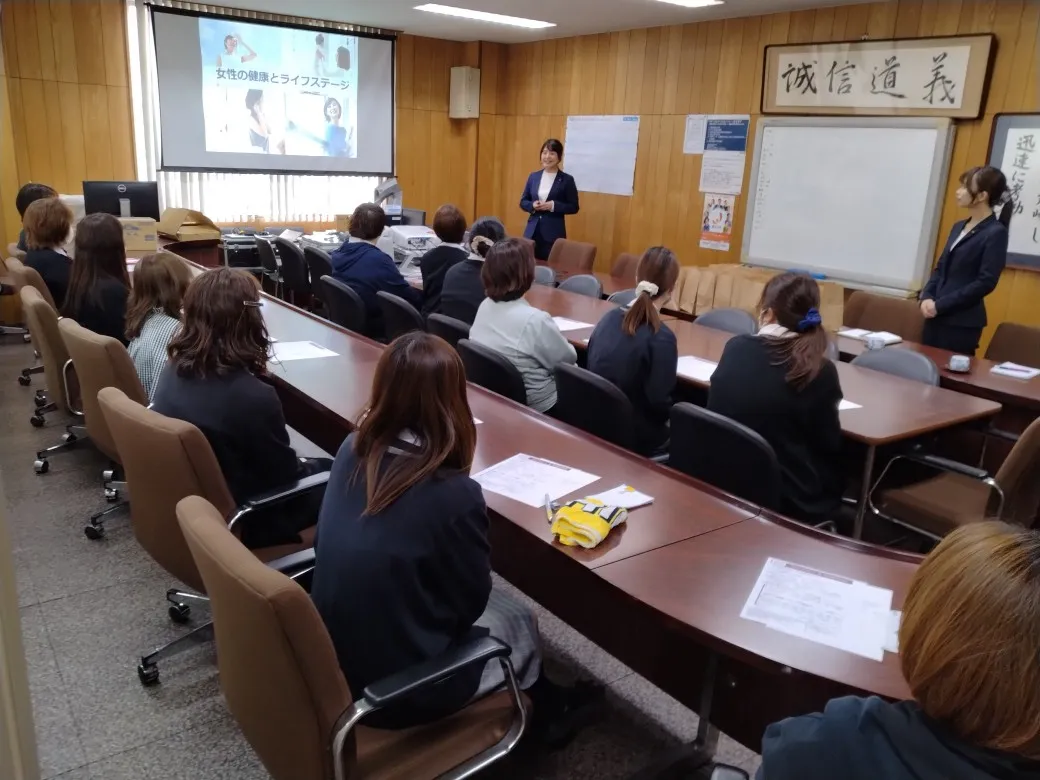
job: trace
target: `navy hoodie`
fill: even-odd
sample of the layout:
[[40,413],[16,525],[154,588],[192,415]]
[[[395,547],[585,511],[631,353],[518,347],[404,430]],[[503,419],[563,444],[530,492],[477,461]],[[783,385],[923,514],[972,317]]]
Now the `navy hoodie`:
[[377,292],[382,291],[401,297],[419,310],[422,305],[422,294],[407,283],[390,257],[368,242],[353,241],[343,245],[331,254],[334,278],[348,285],[356,291],[365,305],[367,312],[366,334],[375,338],[383,337],[385,331],[381,310],[378,304]]
[[768,727],[763,738],[762,764],[755,780],[931,780],[1040,780],[1040,763],[1018,755],[972,746],[962,741],[924,714],[916,703],[907,701],[891,704],[879,698],[846,697],[829,701],[824,712],[785,720]]

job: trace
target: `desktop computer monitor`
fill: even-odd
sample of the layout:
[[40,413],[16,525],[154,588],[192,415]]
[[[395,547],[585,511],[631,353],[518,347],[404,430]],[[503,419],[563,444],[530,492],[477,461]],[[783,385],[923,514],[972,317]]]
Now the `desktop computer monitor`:
[[83,181],[85,213],[89,214],[94,213],[107,213],[119,217],[150,217],[158,221],[160,217],[157,182],[124,181]]

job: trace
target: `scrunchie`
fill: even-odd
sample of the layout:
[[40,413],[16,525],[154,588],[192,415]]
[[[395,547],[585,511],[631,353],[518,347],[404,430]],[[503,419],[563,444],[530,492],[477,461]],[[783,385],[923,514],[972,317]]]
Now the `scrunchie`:
[[798,324],[798,332],[804,332],[822,324],[822,318],[817,307],[812,307],[807,312],[805,316]]
[[489,247],[493,246],[495,242],[484,236],[478,236],[473,237],[470,242],[471,251],[475,254],[480,255],[479,248],[480,246],[485,245]]
[[636,296],[646,293],[652,298],[657,296],[659,292],[659,286],[649,281],[642,281],[637,284],[636,291]]

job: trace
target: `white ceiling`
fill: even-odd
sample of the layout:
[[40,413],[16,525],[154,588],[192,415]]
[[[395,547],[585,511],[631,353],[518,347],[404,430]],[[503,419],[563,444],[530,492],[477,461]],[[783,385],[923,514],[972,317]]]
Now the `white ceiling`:
[[265,12],[352,23],[438,38],[463,41],[480,40],[511,43],[699,21],[860,3],[866,0],[728,0],[721,6],[693,9],[654,0],[436,0],[442,4],[557,23],[556,27],[539,30],[531,30],[449,17],[413,10],[426,0],[275,0],[223,0],[223,5]]

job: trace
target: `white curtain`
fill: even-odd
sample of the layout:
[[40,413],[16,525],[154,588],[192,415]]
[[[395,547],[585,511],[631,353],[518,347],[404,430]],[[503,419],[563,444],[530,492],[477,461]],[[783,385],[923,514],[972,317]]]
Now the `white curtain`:
[[142,181],[158,181],[160,208],[183,207],[198,210],[216,222],[246,222],[260,219],[276,223],[330,221],[338,214],[350,214],[358,204],[369,201],[381,178],[354,175],[322,176],[216,173],[160,172],[160,140],[159,107],[152,28],[149,9],[144,0],[128,0],[127,17],[137,176]]

